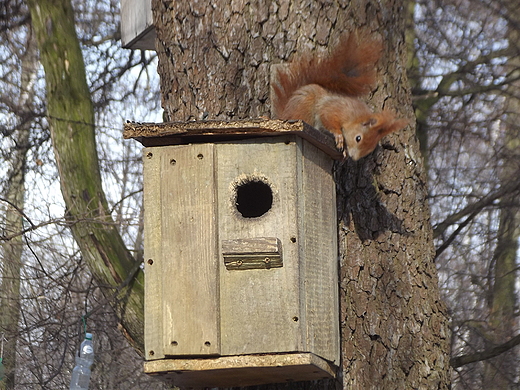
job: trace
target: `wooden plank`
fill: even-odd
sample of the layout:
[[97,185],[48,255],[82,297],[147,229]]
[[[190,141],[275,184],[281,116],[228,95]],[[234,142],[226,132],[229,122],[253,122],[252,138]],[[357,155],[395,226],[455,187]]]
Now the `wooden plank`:
[[228,122],[214,120],[208,121],[175,122],[159,123],[142,123],[128,122],[124,124],[123,138],[134,138],[145,146],[152,146],[225,141],[261,137],[268,137],[294,134],[311,142],[333,158],[339,160],[343,159],[342,153],[336,149],[334,138],[331,133],[318,130],[302,121],[288,121],[261,119],[253,119]]
[[222,251],[224,255],[238,254],[271,253],[276,253],[281,254],[281,243],[279,239],[275,237],[256,237],[254,238],[248,238],[225,240],[222,241]]
[[334,378],[337,368],[311,353],[297,353],[293,354],[259,355],[248,355],[201,359],[171,359],[159,361],[145,362],[144,371],[148,374],[154,374],[164,380],[172,381],[175,386],[199,388],[204,387],[228,387],[247,386],[274,383],[284,383],[294,381],[305,381]]
[[162,229],[161,218],[162,208],[160,170],[160,158],[154,155],[156,148],[145,148],[143,152],[144,210],[144,236],[145,241],[144,245],[145,289],[145,314],[144,318],[145,324],[144,334],[145,338],[145,359],[160,359],[164,358],[163,344],[162,339],[163,335],[162,322],[162,272],[161,268],[162,260]]
[[218,269],[219,253],[217,252],[216,203],[214,173],[214,145],[210,144],[160,147],[162,218],[162,252],[163,256],[162,277],[163,290],[161,298],[163,305],[163,315],[164,351],[165,355],[207,355],[220,354],[219,316],[219,290]]
[[155,50],[155,28],[153,24],[153,18],[152,13],[151,0],[121,0],[121,39],[123,47],[132,49]]
[[[297,194],[295,171],[295,159],[300,138],[295,136],[288,136],[284,140],[268,138],[217,144],[218,180],[219,237],[221,241],[265,237],[277,237],[283,246],[284,267],[268,269],[255,269],[237,272],[221,267],[220,275],[222,355],[283,352],[299,351],[302,345],[300,326],[299,282],[296,213],[295,201]],[[236,208],[236,194],[238,186],[253,180],[261,180],[271,188],[273,197],[271,209],[261,216],[256,218],[244,218]]]
[[328,360],[339,364],[340,353],[339,334],[339,300],[337,238],[336,198],[335,184],[332,174],[332,160],[312,144],[304,141],[302,150],[304,158],[300,160],[302,164],[299,194],[299,209],[303,218],[300,219],[301,245],[301,273],[302,310],[304,314],[306,351],[310,351]]

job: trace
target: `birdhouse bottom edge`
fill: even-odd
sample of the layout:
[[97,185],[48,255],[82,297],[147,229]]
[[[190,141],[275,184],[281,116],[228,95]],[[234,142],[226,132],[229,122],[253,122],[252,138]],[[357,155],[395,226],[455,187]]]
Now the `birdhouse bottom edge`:
[[208,358],[182,359],[164,359],[144,362],[144,373],[156,376],[177,386],[190,388],[247,386],[264,384],[329,379],[335,378],[337,367],[326,360],[312,353],[282,353],[278,354],[243,355]]

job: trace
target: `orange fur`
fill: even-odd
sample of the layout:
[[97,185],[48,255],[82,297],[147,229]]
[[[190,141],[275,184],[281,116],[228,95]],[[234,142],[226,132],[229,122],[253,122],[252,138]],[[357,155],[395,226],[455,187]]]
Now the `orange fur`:
[[402,119],[396,119],[392,113],[386,110],[380,113],[373,113],[365,103],[357,98],[369,92],[375,81],[375,65],[379,58],[381,50],[381,42],[352,34],[343,38],[340,43],[330,55],[320,58],[304,56],[290,64],[286,70],[278,70],[277,75],[277,83],[273,84],[274,93],[273,111],[276,118],[283,119],[300,119],[317,128],[326,129],[334,135],[337,147],[354,160],[361,158],[372,152],[381,138],[406,126],[408,122]]

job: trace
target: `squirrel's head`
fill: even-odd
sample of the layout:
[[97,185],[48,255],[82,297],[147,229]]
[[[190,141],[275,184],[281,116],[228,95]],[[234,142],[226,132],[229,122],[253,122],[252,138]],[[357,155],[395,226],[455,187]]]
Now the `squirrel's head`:
[[404,119],[396,119],[394,115],[388,111],[384,111],[380,113],[376,113],[361,117],[353,125],[352,121],[344,126],[349,128],[342,128],[343,135],[347,146],[348,155],[355,161],[371,153],[376,147],[380,139],[389,134],[405,127],[409,122]]

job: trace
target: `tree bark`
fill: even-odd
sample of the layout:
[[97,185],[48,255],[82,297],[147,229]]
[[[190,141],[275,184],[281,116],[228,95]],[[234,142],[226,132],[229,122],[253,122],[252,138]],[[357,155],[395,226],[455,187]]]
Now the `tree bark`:
[[[6,373],[4,379],[0,381],[0,389],[14,389],[15,381],[16,355],[16,348],[18,336],[18,326],[20,315],[20,280],[23,263],[22,257],[23,247],[23,236],[18,235],[2,243],[2,250],[0,296],[0,344],[4,338],[3,358],[2,362]],[[23,217],[20,212],[24,207],[25,182],[26,157],[28,149],[28,142],[29,128],[20,128],[15,136],[15,141],[19,146],[12,155],[13,166],[9,174],[9,180],[4,194],[6,202],[2,235],[7,237],[17,234],[23,230]]]
[[[382,141],[373,154],[358,162],[348,161],[337,166],[336,174],[340,223],[339,227],[342,347],[342,387],[352,389],[441,389],[449,386],[449,333],[445,307],[440,300],[427,198],[425,171],[414,130],[410,127]],[[405,32],[405,12],[400,1],[371,2],[367,0],[354,2],[342,1],[335,2],[319,1],[286,2],[240,1],[222,2],[216,7],[207,2],[177,2],[153,0],[163,106],[168,120],[211,119],[231,120],[269,115],[269,97],[270,65],[287,61],[297,52],[313,50],[320,54],[335,43],[343,32],[362,27],[382,36],[385,53],[380,63],[378,88],[370,101],[377,108],[390,107],[411,118],[413,114],[405,68],[406,61]],[[320,389],[331,385],[323,382]],[[291,385],[296,389],[307,385]]]
[[127,249],[109,213],[105,196],[103,192],[96,148],[94,117],[94,111],[86,79],[85,68],[79,43],[75,30],[73,12],[70,0],[28,0],[32,21],[38,40],[41,61],[46,74],[47,110],[54,150],[59,172],[61,188],[73,235],[97,282],[101,285],[110,287],[108,294],[116,293],[118,299],[113,299],[111,303],[120,319],[124,334],[140,353],[143,348],[143,274],[138,264]]

